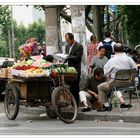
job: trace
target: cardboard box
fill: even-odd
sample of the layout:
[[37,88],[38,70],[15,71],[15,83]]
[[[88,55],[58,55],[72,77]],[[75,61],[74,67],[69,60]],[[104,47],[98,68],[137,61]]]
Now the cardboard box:
[[3,68],[1,69],[0,70],[0,77],[3,78],[8,78],[8,69],[7,68]]

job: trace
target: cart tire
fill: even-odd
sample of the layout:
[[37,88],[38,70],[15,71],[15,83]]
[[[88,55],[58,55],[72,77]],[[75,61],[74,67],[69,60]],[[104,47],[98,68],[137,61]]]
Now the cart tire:
[[19,92],[18,88],[14,85],[10,85],[10,87],[9,85],[5,93],[4,103],[4,107],[5,113],[6,115],[9,120],[14,120],[17,116],[19,109]]
[[62,122],[63,120],[63,122],[68,124],[72,123],[76,120],[77,116],[77,105],[75,99],[68,88],[66,87],[61,86],[56,88],[55,88],[52,93],[52,104],[55,110],[57,115]]
[[47,115],[50,119],[57,119],[57,115],[53,107],[46,107],[46,111]]

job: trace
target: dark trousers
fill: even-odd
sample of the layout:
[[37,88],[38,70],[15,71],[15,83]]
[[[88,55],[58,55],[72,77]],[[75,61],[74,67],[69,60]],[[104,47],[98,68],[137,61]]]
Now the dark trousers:
[[78,76],[77,80],[65,82],[70,86],[70,90],[76,101],[78,107],[79,105],[79,93],[80,87],[79,89],[80,76]]

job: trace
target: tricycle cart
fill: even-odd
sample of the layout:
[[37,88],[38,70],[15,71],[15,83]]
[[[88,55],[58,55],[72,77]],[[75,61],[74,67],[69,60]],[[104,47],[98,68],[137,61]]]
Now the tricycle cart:
[[19,110],[19,106],[22,105],[26,107],[32,107],[45,106],[47,111],[47,114],[50,118],[58,116],[60,120],[61,120],[66,123],[73,123],[75,120],[77,116],[77,105],[75,99],[71,93],[69,89],[69,86],[65,84],[64,79],[67,81],[68,80],[75,80],[77,76],[77,74],[62,74],[62,73],[58,75],[55,78],[51,76],[49,77],[37,77],[23,78],[16,76],[7,80],[7,88],[5,94],[4,107],[7,118],[11,120],[14,120],[17,116]]

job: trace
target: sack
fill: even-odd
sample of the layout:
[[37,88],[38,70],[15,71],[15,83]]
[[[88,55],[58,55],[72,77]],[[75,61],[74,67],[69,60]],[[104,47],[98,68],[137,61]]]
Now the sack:
[[112,54],[113,54],[112,47],[111,45],[113,41],[112,40],[108,42],[102,41],[102,43],[103,45],[106,50],[106,52],[105,56],[109,59],[110,59]]

